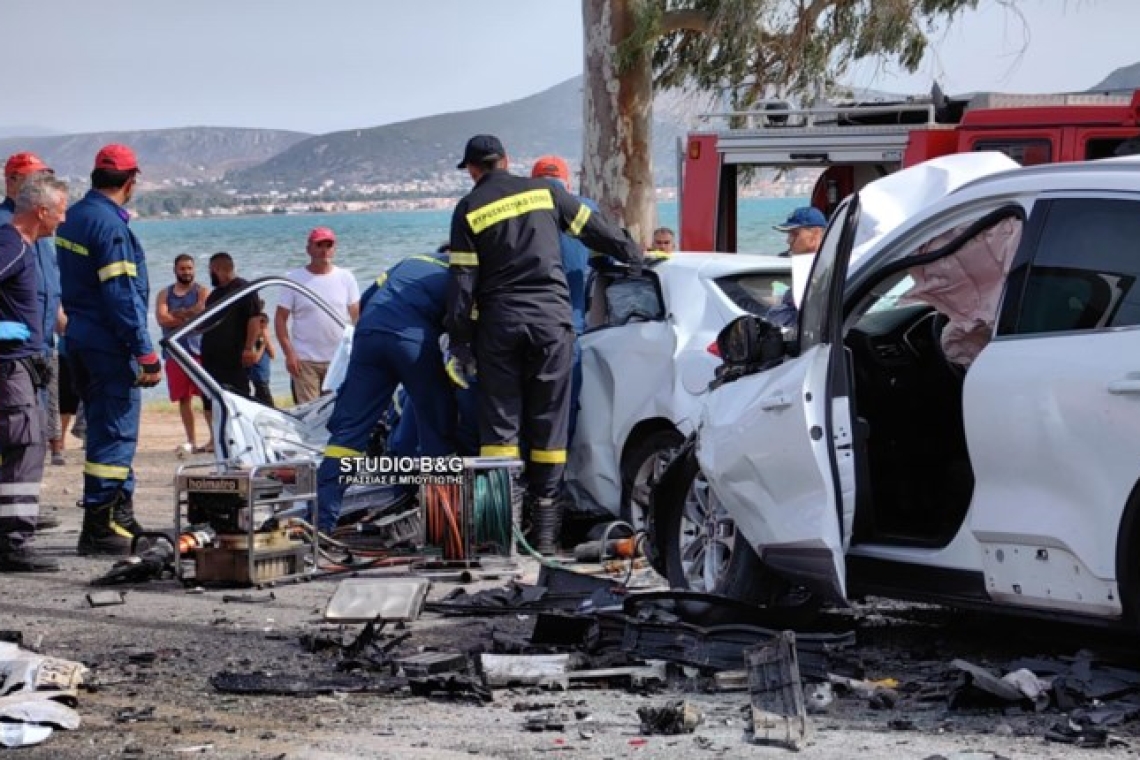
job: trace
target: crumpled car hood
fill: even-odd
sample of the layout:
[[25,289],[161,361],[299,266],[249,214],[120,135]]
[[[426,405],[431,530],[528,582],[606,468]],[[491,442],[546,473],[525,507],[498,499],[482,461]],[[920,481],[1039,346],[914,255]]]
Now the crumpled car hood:
[[958,188],[977,179],[1021,167],[1016,161],[999,152],[976,152],[951,155],[933,159],[905,169],[870,183],[859,191],[861,216],[849,265],[853,265],[867,254],[885,236],[922,209],[942,199]]

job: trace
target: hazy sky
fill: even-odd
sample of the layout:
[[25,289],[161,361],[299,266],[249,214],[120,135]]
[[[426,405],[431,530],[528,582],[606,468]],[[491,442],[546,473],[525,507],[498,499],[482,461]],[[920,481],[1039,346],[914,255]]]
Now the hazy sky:
[[[189,0],[0,0],[0,18],[9,88],[0,111],[0,127],[33,126],[66,133],[202,125],[277,128],[319,132],[378,125],[426,115],[488,106],[532,94],[582,72],[581,0]],[[976,90],[1057,91],[1089,88],[1114,68],[1140,60],[1140,47],[1135,41],[1140,22],[1140,0],[1018,0],[1028,28],[992,0],[981,0],[982,9],[936,35],[936,49],[917,76],[903,77],[874,65],[861,66],[849,79],[852,84],[890,91],[926,92],[934,75],[950,93]]]

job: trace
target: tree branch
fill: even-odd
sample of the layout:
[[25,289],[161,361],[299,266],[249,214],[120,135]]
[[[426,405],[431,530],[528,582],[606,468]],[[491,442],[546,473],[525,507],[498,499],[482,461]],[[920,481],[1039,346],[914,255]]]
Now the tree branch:
[[706,11],[694,10],[678,10],[666,12],[661,19],[660,34],[665,35],[679,31],[694,31],[703,33],[709,31],[711,20],[709,15]]

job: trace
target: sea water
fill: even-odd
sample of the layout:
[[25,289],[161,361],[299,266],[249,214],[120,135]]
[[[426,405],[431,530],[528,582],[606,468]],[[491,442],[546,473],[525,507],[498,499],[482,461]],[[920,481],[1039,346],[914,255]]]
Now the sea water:
[[[269,215],[167,220],[140,220],[131,224],[146,251],[151,287],[150,330],[156,342],[161,333],[154,317],[154,301],[159,290],[173,282],[173,259],[184,252],[195,257],[198,281],[209,285],[208,261],[211,255],[224,250],[234,258],[237,275],[248,280],[279,274],[306,264],[305,245],[308,231],[317,226],[329,226],[337,235],[336,264],[353,272],[363,290],[386,268],[408,255],[432,252],[448,239],[450,211],[427,211]],[[772,229],[806,200],[794,198],[765,198],[740,200],[738,219],[738,249],[746,253],[774,254],[785,250],[784,235]],[[280,351],[273,365],[272,388],[275,394],[288,394],[288,378]],[[677,229],[677,206],[671,202],[660,204],[658,211],[659,225]],[[146,393],[148,401],[166,398],[167,392],[164,383]],[[269,291],[264,296],[271,321],[276,296]]]

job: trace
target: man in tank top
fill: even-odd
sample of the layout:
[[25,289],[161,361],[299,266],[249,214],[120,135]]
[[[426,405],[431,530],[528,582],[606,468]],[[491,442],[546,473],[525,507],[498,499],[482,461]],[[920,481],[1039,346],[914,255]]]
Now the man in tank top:
[[[161,290],[156,301],[156,316],[164,338],[183,326],[204,310],[208,289],[195,281],[195,263],[193,257],[184,253],[176,257],[174,264],[175,282]],[[196,445],[195,424],[192,405],[193,397],[202,395],[199,390],[185,373],[169,356],[164,348],[165,372],[170,401],[177,402],[187,442],[178,448],[180,454],[212,450],[210,443],[200,447]],[[201,336],[194,335],[180,340],[180,345],[188,351],[196,361],[200,361],[201,347]],[[212,440],[212,428],[210,411],[203,409],[208,440]]]

